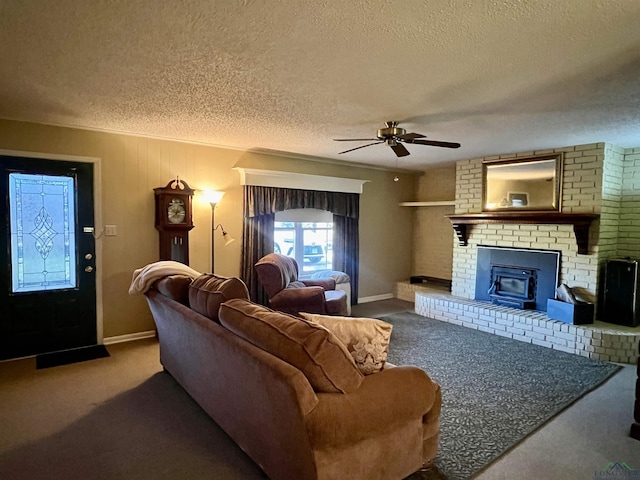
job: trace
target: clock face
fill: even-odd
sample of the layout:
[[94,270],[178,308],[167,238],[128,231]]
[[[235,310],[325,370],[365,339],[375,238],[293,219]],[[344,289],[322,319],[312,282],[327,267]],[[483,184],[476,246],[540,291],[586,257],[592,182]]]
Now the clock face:
[[173,198],[169,204],[167,210],[167,217],[170,222],[176,224],[184,222],[186,214],[185,205],[183,200],[178,198]]

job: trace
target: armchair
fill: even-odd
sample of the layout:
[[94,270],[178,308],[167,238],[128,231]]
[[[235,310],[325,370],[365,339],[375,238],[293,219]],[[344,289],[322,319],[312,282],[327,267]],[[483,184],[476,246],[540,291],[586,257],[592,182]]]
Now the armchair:
[[347,316],[347,297],[344,291],[336,290],[336,281],[332,278],[327,278],[311,280],[298,280],[298,265],[295,259],[281,254],[272,253],[265,256],[256,263],[255,267],[259,280],[266,292],[269,299],[269,304],[272,309],[296,315],[300,312]]

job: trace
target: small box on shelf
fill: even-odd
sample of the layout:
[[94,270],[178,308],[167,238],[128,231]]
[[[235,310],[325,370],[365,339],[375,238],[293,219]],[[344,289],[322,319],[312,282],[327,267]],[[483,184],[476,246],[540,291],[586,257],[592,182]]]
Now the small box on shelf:
[[594,317],[594,304],[592,303],[583,302],[575,304],[564,302],[554,299],[548,299],[547,304],[547,314],[549,318],[571,324],[578,325],[589,324],[593,323]]

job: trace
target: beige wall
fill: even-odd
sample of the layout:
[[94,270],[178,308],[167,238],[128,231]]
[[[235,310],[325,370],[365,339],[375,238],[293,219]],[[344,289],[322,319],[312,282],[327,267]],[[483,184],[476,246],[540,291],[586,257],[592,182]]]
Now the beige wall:
[[[361,198],[360,225],[360,281],[359,296],[363,298],[392,293],[395,282],[408,278],[411,268],[412,212],[399,206],[399,202],[412,200],[416,180],[414,175],[399,173],[400,182],[393,182],[394,172],[335,163],[328,163],[134,136],[0,120],[0,149],[60,155],[95,157],[99,159],[101,182],[98,204],[101,209],[102,225],[96,225],[97,232],[105,225],[116,225],[117,236],[101,237],[96,241],[101,255],[102,271],[97,272],[102,282],[102,301],[104,337],[112,337],[150,330],[154,327],[143,296],[129,296],[127,292],[133,270],[157,260],[158,234],[154,227],[154,203],[153,188],[165,185],[177,175],[195,189],[217,189],[226,193],[216,208],[215,218],[237,241],[225,247],[223,241],[216,242],[216,273],[229,276],[239,275],[242,231],[242,188],[239,175],[233,167],[270,169],[368,180]],[[190,264],[196,271],[210,271],[211,245],[211,207],[196,196],[194,200],[194,228],[190,234]]]
[[[454,232],[450,222],[446,216],[454,213],[454,206],[420,206],[418,207],[405,207],[413,210],[414,231],[413,238],[412,275],[421,275],[450,280],[452,276],[453,242]],[[456,172],[455,163],[448,166],[444,166],[427,170],[418,180],[415,201],[421,202],[454,200],[455,196]]]

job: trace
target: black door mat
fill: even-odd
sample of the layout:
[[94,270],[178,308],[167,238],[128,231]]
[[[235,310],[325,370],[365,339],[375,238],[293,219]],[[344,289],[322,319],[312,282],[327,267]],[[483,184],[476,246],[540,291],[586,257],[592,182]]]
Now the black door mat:
[[109,357],[110,355],[104,345],[94,345],[80,348],[42,354],[36,356],[36,368],[41,369],[74,363],[101,358]]

